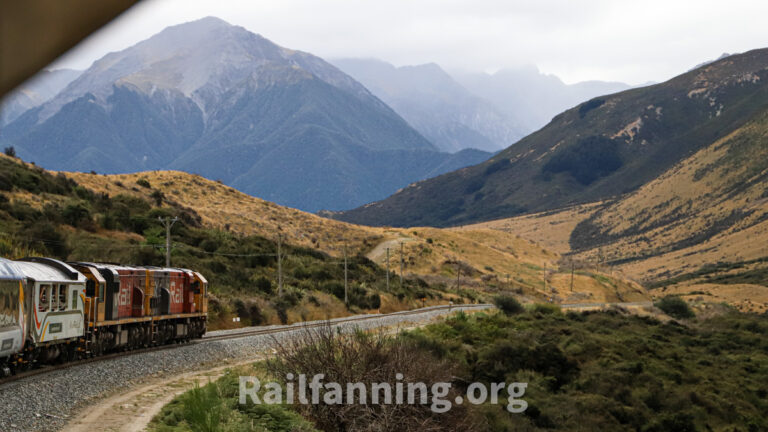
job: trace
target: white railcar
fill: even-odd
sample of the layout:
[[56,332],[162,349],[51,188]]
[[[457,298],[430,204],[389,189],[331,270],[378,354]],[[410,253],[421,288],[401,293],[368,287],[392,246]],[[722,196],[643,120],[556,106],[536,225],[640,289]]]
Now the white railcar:
[[24,301],[25,277],[14,262],[0,258],[0,367],[5,375],[10,374],[11,362],[16,355],[21,352],[24,347],[25,337],[25,319],[26,313]]

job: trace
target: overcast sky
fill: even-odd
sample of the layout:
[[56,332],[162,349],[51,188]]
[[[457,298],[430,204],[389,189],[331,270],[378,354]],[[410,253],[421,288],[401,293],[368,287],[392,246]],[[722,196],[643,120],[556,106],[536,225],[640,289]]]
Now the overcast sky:
[[373,57],[399,65],[435,62],[449,70],[493,71],[527,64],[537,65],[542,72],[554,74],[569,83],[593,79],[625,82],[631,84],[663,81],[702,62],[717,58],[723,53],[743,52],[755,48],[768,47],[768,1],[762,0],[588,0],[256,0],[145,0],[92,36],[57,62],[54,66],[84,69],[107,52],[121,50],[158,32],[168,26],[208,16],[216,16],[261,35],[284,47],[306,51],[325,58],[354,57]]

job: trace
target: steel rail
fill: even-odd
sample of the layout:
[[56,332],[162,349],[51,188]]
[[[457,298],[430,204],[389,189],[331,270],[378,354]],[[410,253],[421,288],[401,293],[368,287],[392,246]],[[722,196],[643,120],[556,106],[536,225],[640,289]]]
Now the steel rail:
[[395,316],[405,316],[416,315],[439,310],[462,310],[478,308],[487,308],[493,306],[488,304],[460,304],[458,305],[448,305],[434,306],[405,311],[383,314],[373,314],[319,321],[315,321],[264,328],[253,328],[253,330],[240,331],[221,335],[207,335],[200,339],[195,339],[185,343],[174,343],[126,351],[116,352],[55,365],[48,365],[22,372],[0,379],[0,386],[27,378],[52,372],[92,363],[133,355],[178,348],[191,344],[213,342],[222,340],[237,339],[260,335],[297,331],[305,329],[322,327],[330,324],[332,326]]

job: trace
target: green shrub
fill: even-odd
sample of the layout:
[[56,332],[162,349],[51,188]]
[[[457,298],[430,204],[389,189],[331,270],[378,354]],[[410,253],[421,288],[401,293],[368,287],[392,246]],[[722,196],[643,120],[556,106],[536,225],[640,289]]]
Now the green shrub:
[[20,232],[21,236],[27,239],[28,247],[44,253],[50,256],[61,259],[67,259],[69,250],[64,237],[54,224],[47,221],[41,221],[31,224]]
[[517,314],[522,313],[524,310],[523,306],[512,296],[506,295],[499,295],[494,298],[494,303],[500,311],[501,310],[505,315],[509,316]]
[[545,304],[537,303],[532,306],[531,311],[532,313],[546,315],[557,314],[561,313],[561,309],[558,305],[550,304]]
[[255,286],[257,290],[265,294],[270,295],[273,293],[272,283],[267,277],[261,276],[255,281]]
[[344,284],[337,281],[332,280],[324,283],[321,286],[322,291],[326,292],[340,299],[344,299]]
[[62,219],[65,223],[74,227],[79,227],[83,228],[89,226],[92,221],[90,210],[83,202],[69,203],[63,209],[61,215]]
[[136,184],[140,186],[148,189],[151,188],[151,184],[150,183],[147,179],[143,178],[142,178],[138,180],[137,179]]
[[163,192],[159,190],[154,190],[150,196],[158,207],[161,206],[165,198],[165,196]]
[[678,296],[674,296],[670,295],[663,298],[655,303],[655,306],[671,317],[679,319],[687,319],[695,317],[694,313],[687,303],[683,299]]
[[183,411],[184,419],[187,423],[193,432],[215,432],[220,430],[219,428],[225,408],[222,399],[219,394],[218,386],[214,383],[211,383],[202,387],[198,384],[190,391],[184,395],[184,406]]
[[14,200],[8,208],[8,211],[11,216],[16,219],[23,222],[30,222],[38,220],[41,216],[41,212],[35,209],[25,202],[21,201],[16,201]]

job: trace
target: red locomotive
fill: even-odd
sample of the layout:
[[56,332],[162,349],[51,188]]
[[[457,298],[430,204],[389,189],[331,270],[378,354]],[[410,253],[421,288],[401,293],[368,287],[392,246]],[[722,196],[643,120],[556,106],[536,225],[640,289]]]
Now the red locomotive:
[[0,309],[0,367],[5,374],[41,363],[98,355],[108,352],[186,341],[203,336],[206,330],[208,282],[200,273],[185,269],[125,266],[112,264],[78,262],[66,263],[54,259],[34,257],[15,261],[0,259],[0,293],[5,301]]

